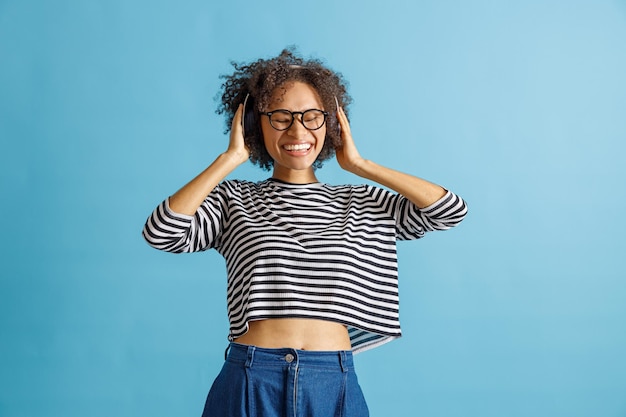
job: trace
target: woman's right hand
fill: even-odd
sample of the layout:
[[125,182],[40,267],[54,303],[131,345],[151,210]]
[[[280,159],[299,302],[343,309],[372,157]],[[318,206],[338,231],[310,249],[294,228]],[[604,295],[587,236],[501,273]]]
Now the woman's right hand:
[[233,119],[232,123],[228,148],[224,153],[220,154],[216,160],[208,167],[169,198],[169,203],[170,207],[174,212],[187,215],[194,215],[199,207],[203,202],[208,194],[238,166],[248,160],[250,153],[244,142],[241,120],[243,115],[243,106],[240,105]]
[[230,137],[228,149],[225,153],[232,158],[239,164],[246,162],[249,158],[250,154],[249,150],[244,141],[244,136],[242,127],[243,109],[243,105],[240,104],[233,118],[230,133]]

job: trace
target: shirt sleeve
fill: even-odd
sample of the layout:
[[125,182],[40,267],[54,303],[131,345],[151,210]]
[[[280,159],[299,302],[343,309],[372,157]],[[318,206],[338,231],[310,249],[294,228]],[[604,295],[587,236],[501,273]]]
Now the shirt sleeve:
[[457,225],[463,220],[467,213],[467,207],[465,201],[451,191],[447,190],[444,196],[429,206],[422,208],[418,207],[405,197],[399,194],[395,194],[385,190],[378,189],[376,198],[381,202],[384,208],[396,221],[396,231],[398,240],[408,240],[422,238],[426,232],[449,229]]
[[161,203],[148,218],[144,226],[142,234],[149,245],[157,249],[174,253],[194,252],[202,251],[219,246],[225,218],[227,214],[228,200],[226,190],[222,185],[218,185],[205,199],[193,216],[177,213],[172,210],[169,205],[169,198]]

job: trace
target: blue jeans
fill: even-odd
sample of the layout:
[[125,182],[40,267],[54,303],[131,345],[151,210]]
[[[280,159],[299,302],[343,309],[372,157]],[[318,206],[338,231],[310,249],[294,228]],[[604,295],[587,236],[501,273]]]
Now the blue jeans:
[[335,351],[329,352],[305,351],[287,348],[269,349],[232,343],[225,363],[209,392],[202,417],[369,417],[368,409],[356,376],[351,351]]

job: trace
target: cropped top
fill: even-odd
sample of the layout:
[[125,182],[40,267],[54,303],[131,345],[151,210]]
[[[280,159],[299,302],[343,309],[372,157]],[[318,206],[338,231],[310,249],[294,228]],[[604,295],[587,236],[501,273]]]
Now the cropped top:
[[466,204],[460,197],[449,191],[439,200],[428,207],[420,209],[403,196],[375,186],[361,185],[334,186],[321,183],[295,184],[269,179],[261,182],[227,180],[219,184],[206,198],[193,216],[178,214],[171,210],[167,199],[156,208],[144,226],[143,235],[149,244],[158,249],[176,253],[202,251],[213,247],[225,258],[227,273],[227,307],[230,326],[230,339],[238,338],[248,331],[248,322],[268,318],[308,318],[328,320],[340,323],[347,327],[354,353],[380,345],[400,336],[396,241],[421,238],[427,231],[444,230],[457,225],[466,215]]

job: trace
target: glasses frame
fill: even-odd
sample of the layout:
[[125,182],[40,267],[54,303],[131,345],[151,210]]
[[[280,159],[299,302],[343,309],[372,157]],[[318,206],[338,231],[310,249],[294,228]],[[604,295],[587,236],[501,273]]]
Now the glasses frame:
[[[269,123],[272,128],[278,131],[285,131],[291,128],[293,124],[296,119],[295,115],[300,114],[301,116],[299,121],[303,126],[306,129],[310,131],[314,131],[322,128],[325,124],[330,113],[319,109],[312,109],[308,109],[304,111],[299,111],[293,112],[286,109],[279,109],[268,112],[259,112],[259,114],[268,116]],[[311,128],[307,127],[304,123],[304,114],[311,111],[321,112],[324,118],[323,122],[316,128]],[[291,121],[286,128],[279,129],[273,125],[271,116],[275,113],[289,113],[291,116]]]

